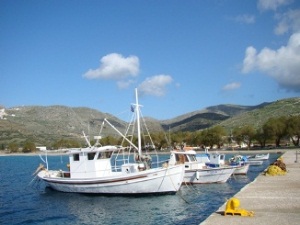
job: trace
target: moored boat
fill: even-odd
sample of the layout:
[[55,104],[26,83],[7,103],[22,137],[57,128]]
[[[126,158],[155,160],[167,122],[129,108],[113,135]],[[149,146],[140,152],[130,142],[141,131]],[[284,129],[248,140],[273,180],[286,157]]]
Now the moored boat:
[[235,175],[246,175],[249,169],[249,164],[246,164],[247,159],[245,157],[241,156],[235,156],[228,160],[228,162],[225,160],[226,156],[227,155],[218,153],[219,152],[209,153],[206,149],[206,153],[201,154],[197,154],[197,160],[203,162],[210,167],[226,167],[230,166],[235,168],[234,172],[232,173]]
[[225,183],[231,176],[236,168],[232,166],[216,167],[211,167],[207,165],[204,161],[197,160],[196,153],[194,150],[186,150],[188,151],[180,150],[171,150],[171,156],[169,161],[169,165],[174,165],[183,164],[185,168],[184,182],[188,184],[193,184],[216,183]]
[[[140,110],[138,102],[137,88],[136,91],[136,102],[134,112],[136,116],[134,120],[137,124],[138,138],[138,147],[120,132],[106,119],[104,121],[109,125],[130,144],[130,148],[125,148],[118,146],[98,146],[99,140],[92,146],[84,134],[84,136],[89,147],[77,149],[71,149],[68,151],[69,159],[69,170],[49,170],[47,160],[45,160],[46,166],[40,166],[37,172],[37,177],[42,180],[53,189],[58,191],[65,192],[104,194],[153,194],[176,193],[179,189],[183,181],[184,175],[184,164],[172,165],[164,164],[164,166],[154,168],[150,155],[142,154],[140,126]],[[120,155],[128,155],[119,160],[120,164],[112,164],[112,159]],[[130,161],[129,152],[134,151],[133,161]]]
[[250,160],[245,163],[247,164],[255,166],[259,166],[262,165],[264,161],[262,160]]
[[234,173],[236,175],[246,175],[248,172],[250,166],[251,165],[247,163],[247,158],[244,156],[238,155],[237,155],[233,156],[233,157],[229,159],[229,165],[237,165],[240,167],[236,168],[236,169]]
[[269,153],[265,154],[257,154],[249,156],[247,156],[247,160],[250,161],[266,160],[270,159],[269,158]]

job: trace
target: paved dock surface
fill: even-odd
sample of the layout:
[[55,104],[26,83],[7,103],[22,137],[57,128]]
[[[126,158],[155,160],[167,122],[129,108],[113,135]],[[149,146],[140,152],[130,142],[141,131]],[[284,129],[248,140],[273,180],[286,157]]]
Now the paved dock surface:
[[[214,225],[218,224],[227,225],[272,225],[276,224],[289,225],[300,225],[300,150],[294,150],[286,150],[282,157],[287,168],[287,172],[285,175],[277,176],[266,176],[261,174],[251,183],[246,186],[233,197],[240,199],[240,204],[239,208],[248,210],[249,211],[254,211],[254,217],[244,217],[236,215],[233,216],[229,215],[224,216],[223,213],[225,209],[226,202],[214,213],[199,225]],[[296,162],[296,151],[298,152],[298,162]]]

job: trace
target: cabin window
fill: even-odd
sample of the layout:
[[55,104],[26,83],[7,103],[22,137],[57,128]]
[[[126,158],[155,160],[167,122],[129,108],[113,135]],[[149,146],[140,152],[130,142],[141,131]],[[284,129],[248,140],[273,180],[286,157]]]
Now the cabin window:
[[79,161],[79,154],[73,154],[73,161]]
[[189,161],[187,155],[184,155],[185,162],[188,162]]
[[110,158],[112,154],[112,152],[106,152],[105,155],[106,153],[106,158]]
[[103,152],[101,153],[99,152],[97,159],[103,159],[110,158],[112,154],[112,152]]
[[93,160],[95,156],[96,153],[89,153],[87,154],[88,160]]
[[197,159],[195,155],[190,155],[190,160],[193,161],[197,161]]
[[177,154],[175,155],[176,157],[176,162],[178,162],[182,164],[189,161],[186,155],[181,154]]

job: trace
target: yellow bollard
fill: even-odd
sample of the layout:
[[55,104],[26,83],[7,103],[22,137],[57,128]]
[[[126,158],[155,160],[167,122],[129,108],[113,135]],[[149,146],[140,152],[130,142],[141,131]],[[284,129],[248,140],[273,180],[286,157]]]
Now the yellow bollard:
[[237,208],[240,206],[240,202],[239,199],[235,198],[232,198],[227,201],[226,208],[224,214],[225,216],[229,214],[233,215],[248,216],[254,216],[254,212],[252,211],[246,211],[248,210]]

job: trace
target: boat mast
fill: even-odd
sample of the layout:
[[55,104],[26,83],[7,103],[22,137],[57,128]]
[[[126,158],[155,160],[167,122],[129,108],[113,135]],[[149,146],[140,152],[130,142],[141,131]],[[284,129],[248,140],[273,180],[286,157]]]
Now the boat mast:
[[138,92],[136,87],[135,91],[136,99],[136,110],[135,110],[137,121],[138,138],[138,151],[139,155],[142,155],[141,148],[141,139],[140,124],[140,116],[138,98]]

